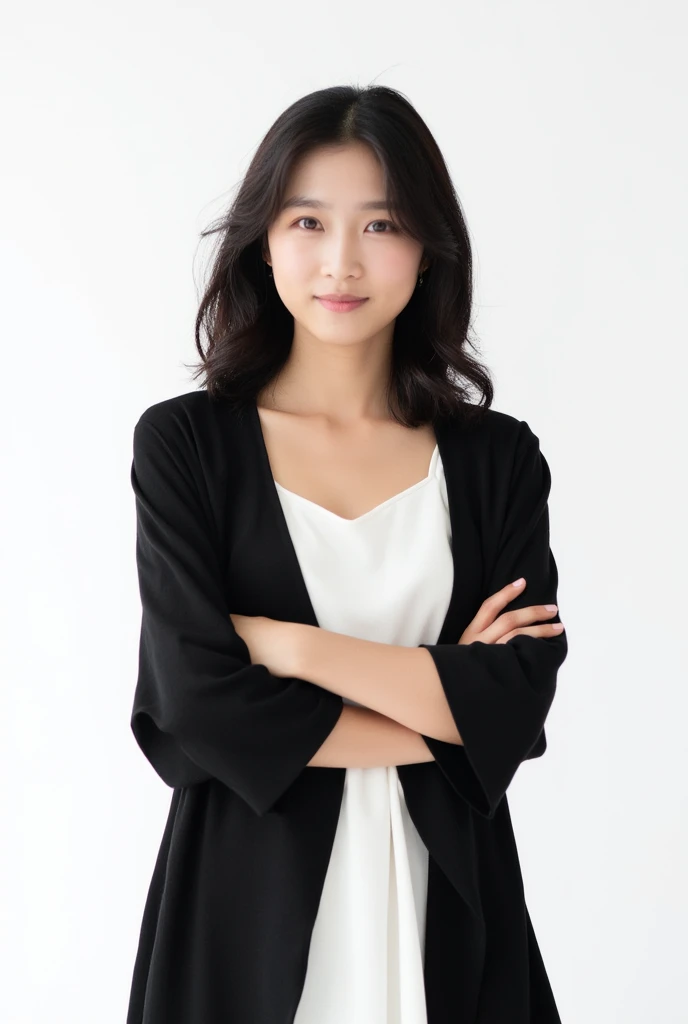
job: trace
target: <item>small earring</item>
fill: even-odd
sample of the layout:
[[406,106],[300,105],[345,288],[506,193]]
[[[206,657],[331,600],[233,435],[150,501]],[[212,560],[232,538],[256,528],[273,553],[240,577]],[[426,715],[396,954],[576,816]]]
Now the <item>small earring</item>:
[[423,272],[420,273],[418,280],[418,286],[422,286],[423,282]]

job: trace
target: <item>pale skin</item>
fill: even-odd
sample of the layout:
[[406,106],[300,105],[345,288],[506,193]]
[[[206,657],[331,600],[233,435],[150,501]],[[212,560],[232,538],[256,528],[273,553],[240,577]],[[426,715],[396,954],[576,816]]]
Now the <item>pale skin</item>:
[[[273,476],[281,485],[345,519],[354,519],[425,477],[436,439],[431,425],[410,429],[391,418],[386,390],[390,370],[395,320],[414,294],[420,273],[432,267],[420,243],[395,226],[394,213],[386,206],[383,172],[373,152],[360,143],[312,150],[292,171],[284,194],[287,201],[268,230],[263,255],[273,270],[274,284],[295,325],[288,361],[274,380],[260,392],[257,403]],[[303,624],[232,613],[230,620],[249,648],[252,663],[265,665],[274,676],[302,678],[365,706],[344,705],[338,723],[309,763],[313,767],[373,767],[417,763],[434,760],[421,734],[461,745],[433,660],[426,649],[373,642]],[[525,584],[515,590],[511,585],[486,600],[458,643],[503,643],[519,633],[549,637],[554,631],[551,624],[531,625],[555,613],[538,606],[500,613]],[[349,293],[366,301],[346,314],[329,311],[316,296]]]

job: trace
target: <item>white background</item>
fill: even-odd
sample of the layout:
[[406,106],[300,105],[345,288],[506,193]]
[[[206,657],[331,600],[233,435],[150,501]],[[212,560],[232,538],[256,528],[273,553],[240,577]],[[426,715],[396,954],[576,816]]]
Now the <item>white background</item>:
[[1,78],[2,485],[2,704],[0,711],[2,886],[0,1017],[4,1024],[123,1024],[142,911],[172,793],[142,756],[130,731],[140,612],[134,557],[134,501],[129,479],[133,424],[149,404],[198,387],[183,364],[197,360],[192,335],[206,252],[198,234],[224,209],[263,134],[286,106],[309,91],[335,84],[387,84],[404,92],[429,124],[448,162],[476,249],[476,330],[497,386],[494,407],[529,421],[552,468],[551,537],[560,577],[559,606],[571,645],[548,722],[548,752],[519,770],[509,795],[533,924],[565,1024],[677,1024],[688,1021],[686,913],[686,639],[685,458],[686,232],[686,14],[679,2],[477,3],[353,4],[261,4],[37,2],[2,12]]

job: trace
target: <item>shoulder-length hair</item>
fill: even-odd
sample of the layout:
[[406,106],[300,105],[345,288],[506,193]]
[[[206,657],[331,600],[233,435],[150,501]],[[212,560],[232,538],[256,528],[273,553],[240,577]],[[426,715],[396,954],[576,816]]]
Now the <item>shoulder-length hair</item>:
[[[218,242],[195,323],[195,342],[202,361],[195,365],[193,378],[203,375],[205,388],[211,397],[229,399],[242,411],[270,383],[287,361],[293,339],[293,317],[282,302],[264,259],[268,229],[279,212],[290,172],[296,161],[317,147],[362,142],[370,147],[382,167],[387,199],[394,224],[421,243],[429,265],[406,306],[396,318],[387,394],[393,419],[413,428],[447,415],[479,420],[492,403],[493,388],[489,371],[470,353],[478,350],[471,336],[472,286],[472,255],[467,227],[441,151],[426,124],[403,94],[389,87],[345,85],[316,90],[293,103],[275,121],[259,145],[227,213],[200,236],[218,234]],[[470,387],[476,388],[481,401],[470,402]],[[208,348],[204,351],[201,334],[206,334]]]

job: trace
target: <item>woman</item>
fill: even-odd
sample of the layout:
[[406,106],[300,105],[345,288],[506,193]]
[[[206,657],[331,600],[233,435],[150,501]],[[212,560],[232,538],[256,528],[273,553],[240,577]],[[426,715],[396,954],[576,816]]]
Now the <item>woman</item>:
[[553,1024],[560,1019],[527,910],[505,792],[520,763],[546,751],[544,726],[568,644],[556,609],[557,569],[549,544],[549,468],[526,421],[490,409],[493,391],[488,373],[468,351],[472,282],[468,232],[442,156],[426,125],[402,95],[386,87],[319,90],[288,107],[264,137],[227,217],[216,227],[220,243],[195,328],[206,388],[160,402],[144,411],[135,427],[132,478],[137,510],[137,557],[143,614],[132,728],[140,748],[174,794],[141,926],[127,1024]]

